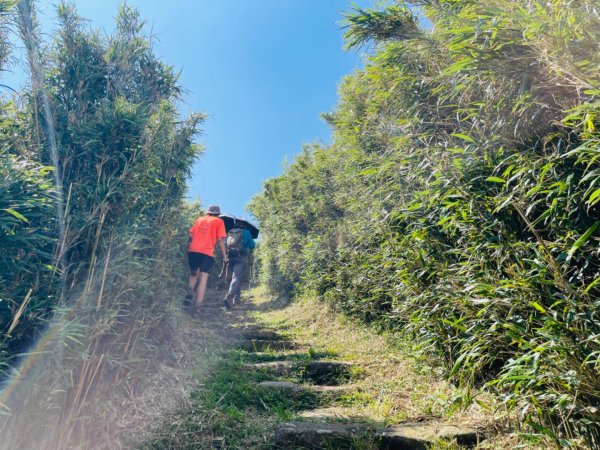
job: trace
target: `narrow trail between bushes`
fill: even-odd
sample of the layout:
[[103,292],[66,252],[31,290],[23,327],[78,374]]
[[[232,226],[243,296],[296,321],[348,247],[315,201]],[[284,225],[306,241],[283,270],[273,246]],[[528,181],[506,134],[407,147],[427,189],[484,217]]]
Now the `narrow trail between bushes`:
[[143,449],[196,449],[209,448],[232,449],[350,449],[488,448],[481,445],[492,433],[490,419],[474,409],[448,420],[449,387],[440,384],[439,378],[416,373],[414,362],[397,354],[389,354],[390,346],[371,332],[354,328],[330,312],[315,310],[316,304],[292,304],[253,292],[246,296],[246,301],[229,310],[222,306],[222,293],[210,289],[200,318],[193,319],[186,314],[179,328],[182,367],[193,367],[192,377],[186,380],[190,391],[179,407],[162,416],[159,425],[144,434]]

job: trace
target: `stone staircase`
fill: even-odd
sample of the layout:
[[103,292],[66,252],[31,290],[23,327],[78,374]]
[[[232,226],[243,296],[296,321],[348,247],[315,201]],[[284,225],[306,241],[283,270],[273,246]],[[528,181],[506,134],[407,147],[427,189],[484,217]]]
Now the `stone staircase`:
[[274,444],[282,448],[300,448],[311,449],[334,448],[351,448],[360,444],[364,447],[391,450],[426,450],[441,440],[454,441],[461,447],[472,447],[482,440],[482,436],[475,430],[449,425],[429,423],[409,423],[383,428],[379,428],[363,423],[354,423],[318,422],[308,421],[306,422],[288,422],[279,425],[274,436]]
[[454,442],[461,448],[473,447],[486,438],[482,430],[443,422],[426,422],[404,423],[386,427],[365,417],[358,417],[342,406],[333,406],[339,397],[357,390],[352,381],[361,368],[348,363],[325,358],[298,359],[298,355],[307,355],[297,343],[285,339],[277,333],[246,322],[248,312],[256,309],[255,305],[242,303],[229,310],[223,307],[222,296],[209,291],[202,309],[202,315],[197,320],[211,327],[231,326],[234,331],[230,336],[232,344],[256,356],[281,356],[289,359],[244,364],[243,370],[267,373],[277,380],[257,382],[259,389],[278,391],[282,395],[294,396],[304,392],[318,396],[321,400],[316,408],[299,411],[297,420],[281,423],[277,427],[272,437],[273,448],[290,449],[349,449],[418,450],[436,447],[441,441]]
[[[453,441],[461,447],[466,448],[472,447],[485,438],[480,430],[438,422],[407,423],[385,427],[371,423],[364,417],[355,417],[345,414],[344,408],[334,406],[308,410],[301,412],[298,420],[279,424],[273,436],[274,448],[291,449],[340,449],[361,448],[395,450],[408,450],[427,449],[442,441]],[[295,376],[300,382],[284,381],[264,381],[257,384],[262,389],[293,393],[305,391],[327,396],[332,400],[355,389],[351,383],[353,366],[348,363],[330,360],[280,360],[275,361],[244,364],[244,371],[263,371],[278,377],[285,377]],[[261,352],[265,350],[284,352],[299,347],[296,343],[280,339],[274,332],[257,329],[241,334],[246,340],[240,346],[248,351]]]

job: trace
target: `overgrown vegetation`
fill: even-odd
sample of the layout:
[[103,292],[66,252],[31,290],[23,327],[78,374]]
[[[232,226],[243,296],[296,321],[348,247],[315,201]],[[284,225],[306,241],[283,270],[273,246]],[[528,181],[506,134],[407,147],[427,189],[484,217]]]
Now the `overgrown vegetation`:
[[[52,274],[55,222],[55,217],[52,196],[51,168],[41,165],[37,159],[26,153],[28,146],[27,117],[13,101],[1,100],[0,135],[0,331],[0,374],[5,369],[12,356],[30,341],[54,303],[52,297],[57,288],[56,279]],[[3,1],[0,5],[0,68],[6,68],[9,52],[8,36],[12,20],[11,9],[14,5]]]
[[32,16],[33,2],[23,1],[18,10],[10,2],[3,2],[2,20],[20,30],[27,45],[33,80],[31,90],[24,89],[16,101],[2,102],[0,145],[0,250],[0,364],[0,372],[8,373],[14,355],[25,350],[43,330],[45,338],[22,370],[27,372],[27,379],[14,372],[15,381],[0,403],[4,413],[0,428],[6,448],[115,447],[119,441],[115,405],[122,398],[139,397],[157,374],[153,364],[160,360],[161,345],[169,345],[175,310],[169,299],[179,297],[185,270],[179,242],[187,238],[188,212],[183,201],[186,180],[200,148],[193,142],[205,117],[197,113],[183,120],[177,109],[182,93],[175,71],[153,54],[152,41],[137,10],[127,6],[120,7],[112,37],[90,29],[69,3],[57,6],[59,29],[50,42],[41,41]]
[[[356,422],[381,427],[405,421],[412,422],[430,419],[443,421],[452,407],[457,389],[441,379],[439,367],[431,366],[432,361],[392,336],[384,337],[310,299],[293,302],[272,298],[266,289],[258,288],[248,292],[255,309],[250,317],[212,316],[201,329],[204,335],[198,344],[201,355],[195,376],[199,383],[184,405],[171,411],[139,447],[144,449],[189,448],[279,449],[285,447],[273,443],[273,434],[279,423],[293,421]],[[230,348],[245,343],[223,339],[239,335],[245,326],[272,334],[282,340],[293,342],[299,347],[293,350],[272,349],[256,352]],[[348,374],[337,373],[337,381],[309,371],[302,365],[320,361],[351,363]],[[474,408],[457,420],[472,427],[486,427],[490,415]],[[338,441],[326,448],[379,449],[371,434],[355,441],[342,444]],[[480,448],[505,448],[517,442],[514,436],[490,436]],[[267,367],[252,368],[253,363],[293,361],[299,364],[296,369],[279,373]],[[265,388],[257,384],[264,381],[280,381],[297,383],[301,390]],[[329,383],[342,385],[344,390],[328,392],[311,391],[310,386]],[[441,444],[434,448],[456,448]]]
[[20,158],[7,152],[7,144],[2,145],[4,153],[0,155],[0,176],[3,181],[0,193],[0,227],[3,235],[0,244],[0,325],[3,332],[0,344],[0,361],[6,362],[18,351],[32,341],[34,333],[53,306],[52,297],[58,286],[52,272],[54,239],[54,225],[55,219],[51,191],[52,185],[48,178],[49,169],[26,159]]
[[258,386],[258,382],[273,379],[267,373],[249,373],[242,368],[248,356],[244,351],[230,350],[215,361],[210,374],[191,395],[188,405],[166,416],[163,425],[154,431],[151,437],[139,447],[145,449],[184,448],[268,448],[272,432],[279,421],[288,420],[300,410],[312,407],[318,403],[319,399],[309,392],[289,392],[263,389]]
[[[333,144],[307,146],[281,176],[267,181],[263,192],[254,199],[250,208],[262,225],[261,257],[264,281],[276,291],[312,292],[351,315],[381,328],[398,331],[432,345],[447,364],[447,376],[464,387],[480,385],[500,395],[507,410],[517,410],[524,435],[534,441],[548,436],[559,446],[600,446],[599,380],[600,330],[600,214],[599,118],[600,110],[600,17],[594,0],[569,1],[499,0],[486,1],[422,0],[409,3],[421,7],[434,28],[425,30],[404,2],[390,2],[380,10],[356,9],[345,16],[347,46],[372,49],[366,68],[347,77],[341,85],[338,109],[324,116],[333,129]],[[467,393],[464,404],[480,400]]]
[[[251,208],[261,222],[263,279],[275,291],[315,294],[341,310],[378,328],[398,332],[431,346],[445,363],[447,376],[461,387],[463,406],[486,400],[470,391],[475,385],[498,395],[527,438],[536,443],[552,438],[558,447],[600,447],[600,315],[600,133],[600,19],[596,0],[463,0],[414,0],[434,26],[426,30],[405,3],[393,0],[379,10],[356,9],[345,16],[347,47],[371,49],[367,67],[342,81],[338,109],[324,116],[334,131],[331,146],[308,145],[281,177],[269,180]],[[8,64],[8,28],[20,29],[28,47],[33,82],[15,100],[1,99],[0,113],[0,374],[17,379],[0,402],[2,444],[11,448],[115,447],[120,399],[138,395],[152,379],[161,345],[168,344],[174,320],[165,298],[176,297],[184,264],[180,255],[191,213],[181,203],[186,178],[199,149],[192,141],[204,117],[196,114],[182,121],[176,108],[182,93],[175,71],[157,58],[138,12],[126,6],[120,9],[115,33],[108,37],[88,29],[69,3],[58,6],[59,30],[50,43],[43,42],[30,16],[12,2],[0,2],[0,70]],[[197,394],[203,405],[224,417],[215,426],[244,424],[240,410],[245,404],[260,410],[254,386],[235,378],[241,360],[225,363],[208,389]],[[46,329],[45,338],[19,373],[14,371],[14,360]],[[269,419],[291,416],[288,403],[275,398]],[[227,445],[237,445],[240,434],[225,435]],[[255,439],[250,422],[242,439]],[[229,388],[233,396],[214,396]]]

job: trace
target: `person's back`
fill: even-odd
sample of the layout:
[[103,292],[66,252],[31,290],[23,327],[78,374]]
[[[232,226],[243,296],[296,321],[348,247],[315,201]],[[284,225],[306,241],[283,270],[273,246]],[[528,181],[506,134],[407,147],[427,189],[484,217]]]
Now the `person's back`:
[[222,220],[216,216],[206,215],[198,218],[190,229],[191,239],[188,250],[191,252],[202,253],[210,256],[214,256],[214,248],[218,239],[223,237],[222,232],[224,226]]
[[213,205],[208,208],[206,215],[198,218],[189,230],[190,236],[190,241],[188,251],[188,261],[191,273],[189,278],[188,289],[186,300],[191,300],[195,291],[196,295],[195,304],[192,310],[192,315],[197,316],[200,312],[199,307],[203,303],[205,295],[209,269],[214,265],[214,246],[218,242],[225,259],[223,260],[227,261],[227,257],[224,242],[226,235],[225,228],[223,220],[218,217],[220,213],[220,209],[217,205]]
[[234,228],[229,231],[227,239],[227,249],[229,260],[229,265],[232,273],[232,277],[228,292],[224,299],[225,306],[230,307],[234,304],[240,302],[241,284],[247,268],[248,262],[248,255],[255,246],[252,236],[248,229],[242,224]]

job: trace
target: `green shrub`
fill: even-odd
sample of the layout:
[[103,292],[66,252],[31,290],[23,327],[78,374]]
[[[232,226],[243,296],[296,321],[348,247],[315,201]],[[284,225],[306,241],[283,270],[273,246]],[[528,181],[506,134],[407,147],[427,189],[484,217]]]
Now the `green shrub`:
[[[31,343],[41,326],[48,324],[32,358],[24,365],[28,377],[15,377],[2,399],[0,430],[6,448],[88,448],[97,444],[120,446],[125,440],[111,419],[115,406],[135,401],[148,377],[148,367],[168,355],[180,299],[184,292],[185,259],[180,250],[181,236],[187,237],[186,209],[183,196],[192,165],[201,150],[193,141],[205,116],[197,114],[182,119],[177,108],[182,91],[173,68],[156,58],[138,11],[125,5],[119,11],[115,33],[108,37],[88,28],[72,6],[62,3],[58,8],[60,25],[51,42],[42,44],[36,36],[26,36],[27,42],[45,46],[42,65],[31,69],[43,82],[42,89],[22,93],[23,108],[8,104],[0,130],[0,249],[5,250],[0,257],[0,347],[2,362]],[[40,56],[41,48],[28,46],[30,56]],[[18,15],[21,30],[27,18],[21,9]],[[60,171],[39,165],[52,165],[56,158]],[[54,155],[50,143],[55,139],[58,144]]]
[[33,340],[35,331],[43,324],[45,318],[54,306],[58,277],[53,266],[54,230],[54,213],[50,175],[51,169],[43,167],[6,153],[0,153],[0,261],[0,359],[9,358]]
[[250,207],[261,223],[263,273],[273,289],[313,290],[338,307],[379,327],[397,330],[431,344],[448,363],[448,376],[465,386],[480,385],[499,393],[508,408],[518,408],[533,437],[537,434],[552,436],[559,445],[598,445],[600,436],[598,403],[600,399],[599,368],[600,231],[598,182],[600,57],[597,52],[599,23],[592,1],[539,3],[526,1],[458,2],[450,0],[418,1],[435,26],[431,31],[420,28],[413,13],[397,1],[381,11],[355,9],[346,16],[348,46],[370,45],[373,51],[366,68],[347,77],[341,85],[339,107],[325,117],[335,132],[332,146],[307,148],[279,177],[268,181]]

